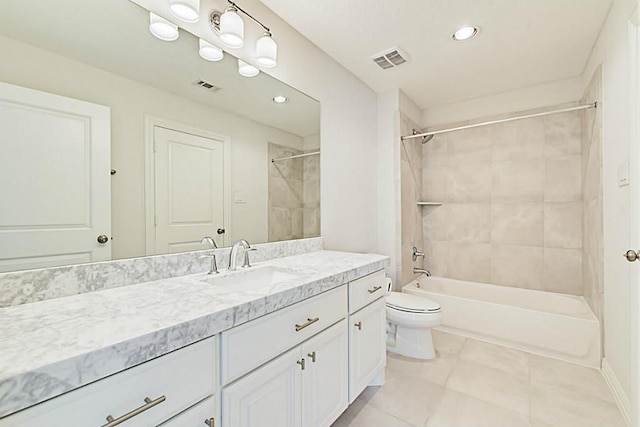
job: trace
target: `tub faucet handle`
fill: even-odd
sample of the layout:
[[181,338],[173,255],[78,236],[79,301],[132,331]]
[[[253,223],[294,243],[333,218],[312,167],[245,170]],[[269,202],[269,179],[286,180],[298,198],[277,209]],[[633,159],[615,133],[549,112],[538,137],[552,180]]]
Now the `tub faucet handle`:
[[416,261],[418,257],[420,257],[424,258],[425,256],[426,255],[422,252],[418,251],[417,247],[414,246],[412,249],[412,259],[414,262]]

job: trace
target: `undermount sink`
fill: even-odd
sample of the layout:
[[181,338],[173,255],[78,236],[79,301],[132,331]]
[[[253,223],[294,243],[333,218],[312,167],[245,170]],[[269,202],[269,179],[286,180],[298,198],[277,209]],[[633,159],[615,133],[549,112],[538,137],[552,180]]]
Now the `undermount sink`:
[[209,275],[200,280],[213,285],[225,287],[229,290],[246,291],[267,289],[276,284],[298,279],[301,277],[293,271],[283,268],[268,266],[262,267],[254,267],[228,272],[222,272],[219,274]]

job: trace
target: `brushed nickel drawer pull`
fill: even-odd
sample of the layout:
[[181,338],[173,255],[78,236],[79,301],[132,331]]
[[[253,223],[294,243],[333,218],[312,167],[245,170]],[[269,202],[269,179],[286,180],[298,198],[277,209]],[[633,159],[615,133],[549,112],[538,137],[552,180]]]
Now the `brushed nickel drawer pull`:
[[299,331],[305,328],[318,321],[319,321],[319,317],[315,317],[317,318],[307,318],[307,322],[304,323],[300,325],[301,324],[296,324],[295,326],[295,330],[298,331]]
[[316,361],[316,352],[314,351],[309,353],[308,354],[308,358],[309,356],[314,364]]
[[368,293],[372,294],[376,292],[381,289],[382,289],[382,286],[375,286],[375,287],[369,290],[368,289]]
[[115,419],[110,414],[105,419],[109,422],[101,427],[114,427],[142,413],[163,402],[166,400],[166,396],[163,395],[156,399],[154,401],[147,397],[144,400],[145,404]]
[[357,321],[354,325],[358,330],[362,330],[362,323],[360,320],[358,323]]
[[214,422],[214,418],[212,417],[210,418],[206,420],[205,419],[205,424],[210,427],[215,427]]
[[300,359],[302,360],[296,361],[297,364],[301,366],[301,370],[305,370],[305,363],[306,359],[304,358]]

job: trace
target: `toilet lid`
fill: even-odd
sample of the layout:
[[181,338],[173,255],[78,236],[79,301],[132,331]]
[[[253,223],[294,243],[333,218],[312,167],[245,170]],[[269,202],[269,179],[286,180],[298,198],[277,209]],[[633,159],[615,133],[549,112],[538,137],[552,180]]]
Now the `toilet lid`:
[[432,300],[418,296],[410,294],[398,292],[392,292],[387,296],[386,305],[392,308],[402,311],[419,313],[439,311],[441,307],[438,303]]

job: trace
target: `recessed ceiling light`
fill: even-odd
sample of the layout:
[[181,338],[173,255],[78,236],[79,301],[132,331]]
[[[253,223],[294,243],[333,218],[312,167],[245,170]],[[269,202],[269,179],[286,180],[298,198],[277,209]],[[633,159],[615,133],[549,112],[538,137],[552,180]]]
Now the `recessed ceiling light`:
[[462,41],[467,40],[475,36],[478,32],[478,27],[466,26],[468,27],[463,27],[459,29],[453,34],[452,38],[457,41]]
[[275,96],[273,99],[274,102],[279,104],[286,103],[288,100],[288,98],[284,96]]

